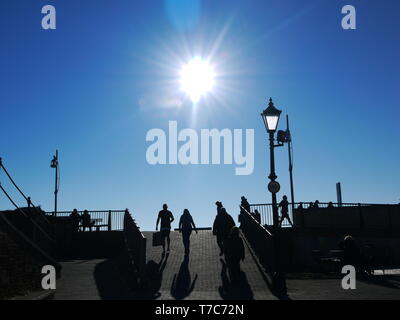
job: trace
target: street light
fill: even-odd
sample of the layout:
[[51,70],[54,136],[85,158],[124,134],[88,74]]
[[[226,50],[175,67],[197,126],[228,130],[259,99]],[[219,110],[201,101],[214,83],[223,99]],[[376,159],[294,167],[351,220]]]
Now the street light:
[[287,294],[285,276],[281,269],[280,256],[278,244],[279,236],[279,220],[276,194],[280,189],[280,185],[276,180],[274,151],[275,147],[283,146],[284,141],[282,134],[278,135],[279,137],[277,146],[274,143],[274,135],[277,129],[281,112],[281,110],[276,109],[271,98],[270,97],[268,106],[261,114],[265,127],[269,135],[270,155],[270,169],[268,189],[271,193],[272,197],[273,223],[273,231],[274,238],[273,238],[274,272],[272,280],[272,287],[277,294],[285,296]]
[[55,179],[54,202],[54,216],[57,216],[57,198],[59,186],[59,174],[58,169],[59,165],[58,160],[58,150],[56,150],[56,153],[51,161],[50,167],[55,169]]
[[268,185],[268,189],[272,195],[273,221],[273,225],[275,230],[277,230],[279,218],[278,213],[278,209],[277,205],[276,194],[280,189],[279,183],[275,181],[277,177],[275,173],[275,167],[274,148],[278,146],[282,146],[283,144],[274,145],[274,134],[276,131],[278,126],[280,115],[282,111],[275,108],[272,98],[270,98],[268,106],[261,114],[264,124],[269,135],[270,147],[270,174],[269,176],[270,182]]
[[268,108],[263,111],[261,115],[263,119],[265,127],[268,132],[273,134],[276,130],[279,122],[280,115],[282,111],[275,108],[271,97],[269,100]]

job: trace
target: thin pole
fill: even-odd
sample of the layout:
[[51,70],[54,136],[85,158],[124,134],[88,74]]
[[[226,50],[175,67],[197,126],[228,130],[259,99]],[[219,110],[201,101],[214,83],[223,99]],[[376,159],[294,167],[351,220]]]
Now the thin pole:
[[286,116],[287,128],[287,133],[289,138],[288,145],[287,143],[288,147],[289,167],[290,185],[291,194],[292,212],[293,215],[294,211],[294,202],[295,204],[294,195],[293,176],[293,171],[292,156],[291,151],[292,141],[291,134],[289,128],[289,118],[287,114]]
[[58,186],[58,150],[56,150],[56,154],[55,158],[56,162],[55,173],[55,189],[54,193],[55,197],[54,202],[54,215],[57,216],[57,204]]
[[[274,143],[274,134],[273,132],[269,132],[270,150],[270,174],[268,178],[269,178],[271,182],[276,180],[277,176],[276,175],[275,170]],[[275,193],[271,193],[272,195],[272,199],[273,219],[273,224],[275,231],[276,229],[277,231],[279,218],[278,213],[277,202],[276,195]]]

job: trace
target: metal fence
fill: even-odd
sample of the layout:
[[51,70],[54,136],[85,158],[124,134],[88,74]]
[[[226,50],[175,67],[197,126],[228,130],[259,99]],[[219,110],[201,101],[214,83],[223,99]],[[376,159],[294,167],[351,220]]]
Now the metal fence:
[[[124,227],[124,214],[125,210],[99,210],[95,211],[88,211],[91,221],[93,225],[91,230],[102,231],[122,231]],[[73,211],[61,211],[57,213],[57,217],[68,217]],[[53,216],[55,214],[52,212],[48,212],[45,214]],[[84,211],[78,211],[79,214],[82,215]],[[81,230],[83,225],[80,225]]]
[[128,253],[129,263],[134,269],[133,270],[137,276],[139,281],[139,285],[144,286],[146,281],[145,277],[146,255],[146,239],[140,230],[140,229],[136,223],[127,209],[124,214],[123,227],[123,232],[126,245]]
[[[267,204],[250,204],[250,210],[253,214],[257,209],[261,216],[261,224],[266,225],[273,226],[273,214],[272,203]],[[328,206],[339,207],[347,207],[368,206],[372,205],[374,204],[346,203],[342,203],[342,204],[326,202],[318,203],[318,208],[328,208]],[[303,209],[315,208],[315,202],[295,202],[294,205],[294,209],[301,207],[302,205]],[[288,207],[289,211],[288,213],[291,220],[293,223],[293,207],[291,202]],[[282,223],[282,227],[289,227],[291,226],[286,218]],[[279,207],[279,215],[281,214]]]

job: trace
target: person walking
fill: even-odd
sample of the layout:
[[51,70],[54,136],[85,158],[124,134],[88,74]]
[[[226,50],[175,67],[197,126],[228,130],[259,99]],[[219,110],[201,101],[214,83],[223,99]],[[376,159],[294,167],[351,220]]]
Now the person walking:
[[217,243],[220,249],[220,256],[222,256],[224,252],[224,242],[228,236],[230,232],[230,231],[235,225],[235,223],[232,217],[227,213],[226,209],[222,207],[216,217],[213,224],[213,234],[216,235],[217,241]]
[[245,259],[245,254],[243,241],[239,234],[239,229],[235,226],[232,227],[228,237],[227,238],[224,245],[225,249],[225,258],[227,265],[230,277],[232,282],[237,282],[240,278],[240,261]]
[[279,220],[279,226],[281,226],[284,219],[286,218],[289,222],[292,227],[293,225],[293,224],[289,216],[288,212],[288,208],[289,204],[286,195],[284,195],[281,202],[279,203],[278,207],[281,207],[281,216]]
[[170,250],[170,236],[171,224],[174,220],[174,218],[172,212],[168,210],[168,208],[167,204],[163,204],[163,208],[164,209],[159,212],[156,224],[156,230],[158,230],[158,225],[161,220],[160,230],[163,240],[163,253],[165,253],[165,240],[167,240],[167,252],[171,251]]
[[193,229],[197,233],[198,233],[192,217],[188,209],[184,209],[183,213],[180,218],[179,223],[179,228],[182,234],[183,246],[184,244],[185,251],[185,255],[188,255],[190,251],[190,237]]

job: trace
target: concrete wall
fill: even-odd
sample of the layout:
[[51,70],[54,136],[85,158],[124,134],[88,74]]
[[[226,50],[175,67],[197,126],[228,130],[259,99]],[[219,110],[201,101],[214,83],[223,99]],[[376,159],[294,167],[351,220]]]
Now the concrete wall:
[[32,290],[40,288],[41,278],[42,280],[41,268],[45,263],[36,257],[28,250],[19,244],[3,230],[0,224],[0,299],[17,295],[22,295]]
[[374,206],[346,207],[337,207],[329,209],[325,208],[315,209],[311,209],[295,210],[294,217],[295,225],[299,227],[310,228],[348,229],[361,229],[359,228],[386,230],[400,230],[400,205],[372,205]]
[[[317,266],[317,262],[313,254],[313,250],[319,250],[322,256],[329,256],[329,251],[338,249],[338,245],[346,233],[345,231],[339,232],[326,231],[322,230],[308,231],[294,231],[291,236],[292,246],[292,264],[299,266],[309,266],[307,267]],[[385,234],[383,231],[378,233],[366,233],[352,234],[360,248],[365,253],[372,253],[381,257],[386,255],[392,258],[390,262],[395,266],[400,266],[400,234],[393,233],[389,234]]]

